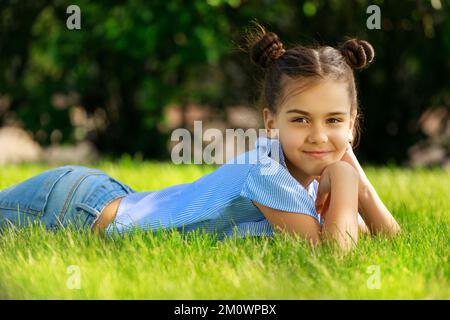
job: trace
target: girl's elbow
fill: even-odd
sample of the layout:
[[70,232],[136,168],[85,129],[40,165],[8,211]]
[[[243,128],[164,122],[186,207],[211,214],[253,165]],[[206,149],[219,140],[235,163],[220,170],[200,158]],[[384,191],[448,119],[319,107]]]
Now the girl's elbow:
[[322,243],[321,238],[319,233],[315,234],[311,236],[308,236],[306,239],[309,244],[313,247],[316,247]]
[[397,223],[396,222],[393,226],[392,231],[392,236],[398,236],[400,235],[402,230],[401,229],[400,225]]
[[401,228],[399,224],[393,219],[390,224],[388,228],[388,235],[391,237],[395,237],[401,234]]
[[387,227],[384,227],[380,229],[376,232],[373,234],[380,235],[390,238],[393,238],[398,236],[401,234],[402,230],[399,224],[395,222],[396,223],[394,223]]

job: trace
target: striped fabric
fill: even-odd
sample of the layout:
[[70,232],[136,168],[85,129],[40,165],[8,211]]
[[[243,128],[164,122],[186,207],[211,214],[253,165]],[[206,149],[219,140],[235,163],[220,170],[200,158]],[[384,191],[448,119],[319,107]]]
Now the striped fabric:
[[179,184],[156,191],[133,193],[124,198],[119,207],[115,221],[106,228],[106,235],[115,232],[123,233],[136,228],[156,231],[160,228],[165,229],[175,229],[186,232],[198,230],[208,233],[216,233],[220,240],[227,236],[233,237],[256,236],[273,236],[273,231],[272,227],[260,211],[250,200],[254,200],[266,206],[285,211],[306,214],[315,218],[323,225],[323,221],[315,210],[314,202],[316,197],[318,183],[315,179],[306,189],[291,176],[287,169],[281,145],[278,140],[261,136],[256,141],[253,149],[232,159],[212,172],[190,183]]

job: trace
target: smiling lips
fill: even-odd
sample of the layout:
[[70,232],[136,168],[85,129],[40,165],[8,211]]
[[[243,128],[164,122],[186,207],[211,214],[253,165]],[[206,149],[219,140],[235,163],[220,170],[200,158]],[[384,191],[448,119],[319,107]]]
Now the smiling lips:
[[326,156],[326,155],[330,153],[330,152],[325,151],[319,152],[306,152],[305,150],[305,153],[311,157],[318,159],[316,158],[322,158]]

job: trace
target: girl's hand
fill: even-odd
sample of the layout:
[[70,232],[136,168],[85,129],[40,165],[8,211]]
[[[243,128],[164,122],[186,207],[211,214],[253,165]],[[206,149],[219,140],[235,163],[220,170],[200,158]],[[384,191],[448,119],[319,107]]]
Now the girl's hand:
[[316,200],[315,201],[315,205],[316,211],[320,214],[322,218],[324,218],[329,208],[331,195],[330,193],[331,189],[331,184],[329,175],[327,170],[325,169],[320,177],[316,177],[316,180],[320,181],[319,182],[319,183]]
[[[330,200],[331,196],[330,191],[331,186],[329,174],[327,173],[327,169],[325,169],[320,177],[315,177],[319,182],[319,184],[316,201],[315,202],[316,211],[324,218],[329,208]],[[354,167],[358,173],[359,177],[359,195],[362,195],[369,184],[370,184],[365,173],[359,163],[353,151],[351,144],[349,142],[345,153],[341,159],[341,161],[345,161]]]
[[366,175],[364,171],[358,161],[354,153],[351,145],[349,141],[346,151],[340,161],[344,161],[348,163],[354,167],[358,173],[359,177],[359,188],[360,190],[364,188],[369,183]]

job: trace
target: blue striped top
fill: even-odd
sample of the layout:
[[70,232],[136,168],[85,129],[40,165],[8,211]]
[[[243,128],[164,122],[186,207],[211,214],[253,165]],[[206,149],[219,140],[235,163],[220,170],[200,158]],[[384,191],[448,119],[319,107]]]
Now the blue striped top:
[[133,193],[127,196],[121,201],[115,220],[105,230],[106,235],[116,231],[122,233],[137,228],[155,231],[160,227],[164,229],[173,228],[186,232],[197,229],[201,229],[208,233],[217,233],[220,240],[227,236],[233,237],[256,236],[273,236],[273,228],[258,208],[253,204],[252,200],[269,207],[284,211],[310,215],[323,224],[323,220],[316,211],[314,206],[318,184],[318,180],[313,180],[307,188],[303,186],[289,173],[284,158],[284,154],[279,140],[262,136],[257,139],[253,149],[237,156],[227,162],[212,172],[190,183],[185,183],[172,186],[155,191]]

